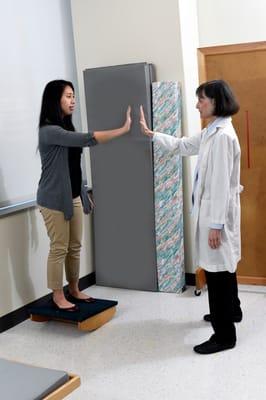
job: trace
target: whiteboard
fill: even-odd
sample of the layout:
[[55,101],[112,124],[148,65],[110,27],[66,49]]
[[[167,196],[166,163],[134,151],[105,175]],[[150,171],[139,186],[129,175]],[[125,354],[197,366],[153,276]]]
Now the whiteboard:
[[[37,150],[38,142],[38,122],[43,89],[48,81],[56,79],[64,79],[72,81],[77,92],[77,78],[70,1],[66,0],[12,0],[4,1],[0,0],[0,52],[1,56],[0,69],[0,198],[0,215],[35,204],[36,193],[41,170],[39,154]],[[79,108],[75,113],[74,123],[79,129],[80,121]]]

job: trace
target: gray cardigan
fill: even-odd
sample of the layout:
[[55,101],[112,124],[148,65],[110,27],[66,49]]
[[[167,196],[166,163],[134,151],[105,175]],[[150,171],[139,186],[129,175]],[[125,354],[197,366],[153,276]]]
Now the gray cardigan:
[[[41,206],[63,212],[66,220],[70,220],[73,215],[73,206],[72,193],[68,161],[68,147],[84,147],[96,145],[97,142],[92,133],[80,133],[64,130],[62,127],[54,125],[45,125],[39,129],[39,148],[42,166],[42,170],[37,193],[37,204]],[[84,212],[89,214],[90,210],[90,205],[85,187],[82,184],[81,192],[81,196]]]

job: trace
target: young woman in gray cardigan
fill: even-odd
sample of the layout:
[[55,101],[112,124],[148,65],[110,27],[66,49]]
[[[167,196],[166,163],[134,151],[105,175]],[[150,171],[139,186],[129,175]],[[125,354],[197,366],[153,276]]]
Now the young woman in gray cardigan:
[[[120,128],[111,130],[84,133],[76,133],[72,121],[72,115],[75,108],[75,96],[73,83],[62,80],[50,81],[46,86],[43,94],[39,126],[39,149],[41,158],[42,170],[37,193],[37,202],[44,220],[50,241],[50,249],[48,257],[47,270],[48,287],[53,291],[53,301],[55,307],[69,311],[75,311],[77,307],[74,302],[90,302],[95,300],[80,291],[78,286],[83,217],[82,210],[87,214],[90,210],[90,202],[85,189],[82,185],[81,168],[80,164],[82,148],[85,147],[107,142],[112,139],[121,136],[130,130],[131,122],[131,108],[127,108],[125,124]],[[65,297],[63,290],[63,267],[65,263],[66,278],[69,284],[69,298]]]

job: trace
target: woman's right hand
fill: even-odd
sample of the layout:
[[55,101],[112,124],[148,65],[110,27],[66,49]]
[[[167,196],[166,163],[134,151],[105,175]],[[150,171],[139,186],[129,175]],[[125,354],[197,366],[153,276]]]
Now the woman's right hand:
[[131,106],[128,106],[126,113],[126,120],[122,128],[123,129],[123,133],[126,133],[130,131],[132,121],[131,116]]
[[141,131],[146,135],[153,138],[154,132],[149,129],[147,125],[143,109],[143,107],[141,104],[140,109],[140,121]]
[[97,142],[100,143],[104,143],[108,142],[113,139],[117,138],[123,135],[129,131],[131,127],[132,120],[131,119],[131,106],[128,106],[126,113],[126,118],[125,122],[123,126],[115,129],[100,131],[94,131],[93,135]]

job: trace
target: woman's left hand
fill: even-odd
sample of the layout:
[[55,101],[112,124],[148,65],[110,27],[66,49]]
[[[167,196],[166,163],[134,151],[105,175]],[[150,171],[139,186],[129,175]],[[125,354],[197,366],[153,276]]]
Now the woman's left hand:
[[94,200],[93,197],[92,192],[88,192],[88,198],[91,208],[91,210],[94,210],[95,206]]
[[148,136],[152,138],[154,134],[154,132],[149,129],[147,125],[144,113],[143,107],[141,104],[140,109],[140,125],[142,133],[143,133]]
[[209,246],[213,249],[218,249],[221,244],[221,229],[210,229],[209,234],[208,240]]

